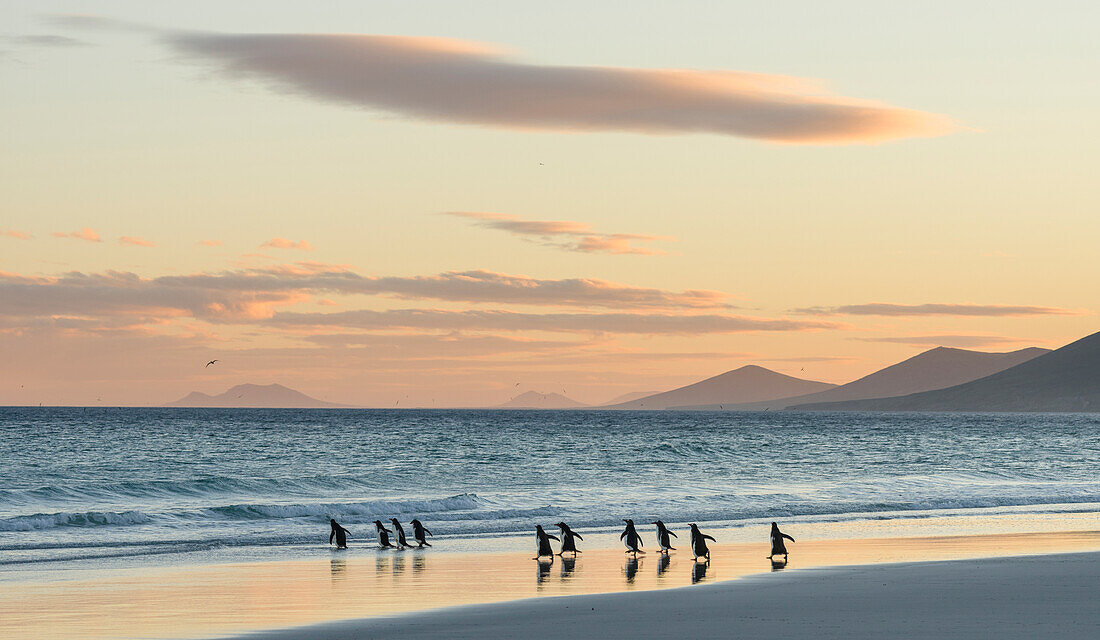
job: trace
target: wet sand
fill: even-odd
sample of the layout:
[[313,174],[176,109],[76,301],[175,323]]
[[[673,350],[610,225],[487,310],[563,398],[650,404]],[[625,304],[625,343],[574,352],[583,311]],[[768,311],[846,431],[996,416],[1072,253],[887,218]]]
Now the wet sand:
[[[392,616],[441,608],[534,599],[530,602],[492,605],[521,608],[526,616],[547,616],[542,607],[570,600],[541,596],[580,596],[684,587],[691,588],[623,600],[621,612],[644,610],[668,597],[681,604],[673,619],[683,620],[692,598],[723,589],[733,589],[765,579],[782,578],[778,584],[801,586],[829,575],[856,575],[847,583],[853,590],[879,568],[864,566],[835,574],[820,569],[848,565],[937,561],[1100,550],[1100,531],[842,540],[806,540],[793,545],[789,564],[775,567],[766,559],[767,545],[745,543],[714,545],[710,564],[696,564],[684,548],[663,559],[654,551],[632,560],[619,549],[595,549],[581,554],[574,562],[556,558],[552,564],[535,562],[528,553],[462,554],[420,550],[350,553],[318,548],[318,560],[213,565],[111,572],[98,578],[41,582],[0,583],[0,637],[15,640],[69,636],[92,639],[123,638],[204,638],[295,627],[286,638],[333,632],[336,627],[300,627],[341,620],[371,618],[375,620],[341,623],[344,635],[316,637],[374,637],[379,624],[404,636],[421,628],[416,620],[444,620],[435,616],[469,616],[485,610],[492,620],[500,616],[491,607],[459,608],[402,617]],[[1061,562],[1071,592],[1075,584],[1091,594],[1097,583],[1096,562]],[[774,571],[784,574],[715,583]],[[716,611],[690,613],[709,619]],[[435,629],[436,638],[456,636]],[[1012,583],[1027,586],[1017,574]],[[945,585],[961,578],[953,574]]]
[[353,640],[393,636],[405,639],[492,640],[529,637],[551,640],[733,637],[803,639],[960,638],[1009,640],[1041,638],[1094,638],[1100,635],[1100,611],[1095,598],[1100,576],[1100,553],[1089,553],[814,569],[760,576],[692,588],[541,599],[446,609],[437,611],[249,635],[254,640]]

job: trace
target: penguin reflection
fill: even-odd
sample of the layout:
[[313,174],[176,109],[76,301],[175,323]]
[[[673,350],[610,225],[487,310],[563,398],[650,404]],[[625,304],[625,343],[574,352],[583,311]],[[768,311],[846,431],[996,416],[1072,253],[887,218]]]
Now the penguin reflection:
[[771,570],[775,572],[783,570],[787,565],[787,559],[784,555],[784,558],[780,559],[776,558],[775,557],[771,558]]
[[406,558],[402,555],[396,555],[393,560],[392,567],[392,572],[394,576],[404,573],[406,568]]
[[692,584],[698,583],[706,578],[706,573],[710,563],[709,559],[702,562],[698,561],[693,562],[692,573]]
[[658,569],[657,574],[659,578],[663,576],[666,572],[670,566],[671,558],[669,554],[665,553],[660,555],[659,554],[658,565]]
[[568,557],[562,556],[561,578],[564,581],[571,579],[574,572],[577,560],[576,557]]
[[553,558],[552,555],[549,559],[539,558],[537,564],[537,584],[541,585],[548,579],[553,563]]
[[332,558],[330,562],[331,577],[333,581],[342,580],[346,578],[347,565],[345,558]]
[[421,573],[425,568],[425,560],[424,556],[418,553],[414,557],[412,564],[412,572],[415,574]]
[[632,584],[634,581],[639,568],[639,561],[637,556],[632,556],[626,559],[624,569],[624,575],[628,584]]

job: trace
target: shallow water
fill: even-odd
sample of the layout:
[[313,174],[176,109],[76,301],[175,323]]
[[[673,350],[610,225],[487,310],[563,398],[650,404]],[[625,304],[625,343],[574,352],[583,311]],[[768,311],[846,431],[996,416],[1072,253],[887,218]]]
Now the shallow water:
[[[307,557],[327,542],[329,516],[351,529],[353,544],[373,540],[373,520],[421,518],[433,532],[436,551],[513,548],[537,522],[547,526],[562,519],[606,544],[616,543],[612,532],[624,517],[752,531],[772,519],[819,531],[818,537],[850,537],[868,529],[876,536],[898,522],[902,530],[931,535],[972,527],[984,530],[1062,530],[1064,520],[1100,512],[1100,416],[1055,414],[700,413],[696,412],[299,410],[0,408],[0,580],[50,570],[279,557]],[[912,528],[920,518],[941,523],[939,529]]]

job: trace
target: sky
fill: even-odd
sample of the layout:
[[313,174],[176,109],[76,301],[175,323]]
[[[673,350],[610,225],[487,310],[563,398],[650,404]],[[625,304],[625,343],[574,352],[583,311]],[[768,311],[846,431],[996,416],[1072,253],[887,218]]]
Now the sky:
[[666,390],[751,363],[810,379],[841,384],[939,345],[991,351],[1058,347],[1098,330],[1100,195],[1094,185],[1100,142],[1100,44],[1093,33],[1100,9],[1088,2],[650,2],[646,3],[358,2],[64,2],[46,0],[0,4],[0,404],[157,405],[197,390],[217,394],[236,384],[277,382],[325,400],[365,406],[485,406],[534,389],[597,404],[629,392]]

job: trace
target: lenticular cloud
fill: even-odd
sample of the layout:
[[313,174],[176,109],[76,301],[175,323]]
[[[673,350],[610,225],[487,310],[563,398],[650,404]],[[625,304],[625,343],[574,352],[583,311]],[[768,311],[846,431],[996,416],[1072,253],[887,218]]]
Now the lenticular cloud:
[[228,34],[197,32],[161,32],[170,45],[186,54],[215,62],[229,75],[264,80],[282,91],[418,119],[485,126],[573,132],[621,131],[651,134],[711,133],[787,143],[822,144],[872,143],[899,139],[943,135],[955,128],[946,116],[829,94],[811,80],[736,71],[709,71],[539,65],[517,62],[484,45],[456,40],[394,36],[322,34]]

